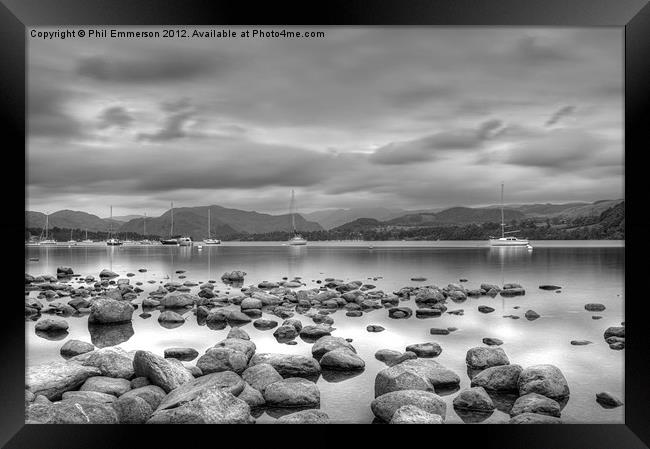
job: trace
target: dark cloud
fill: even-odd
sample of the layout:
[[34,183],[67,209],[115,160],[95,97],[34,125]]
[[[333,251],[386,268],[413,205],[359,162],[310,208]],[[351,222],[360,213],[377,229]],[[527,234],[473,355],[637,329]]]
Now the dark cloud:
[[32,85],[28,92],[28,132],[30,136],[37,137],[68,138],[78,136],[82,134],[82,127],[81,123],[68,114],[65,109],[66,102],[73,96],[73,93],[62,90],[53,89],[40,85]]
[[185,137],[189,134],[185,128],[188,121],[192,119],[195,114],[195,112],[189,99],[184,98],[182,99],[163,103],[162,108],[167,114],[163,127],[154,133],[139,133],[137,137],[138,140],[153,142],[159,142],[168,141]]
[[423,85],[421,86],[411,86],[388,93],[386,97],[389,103],[399,108],[407,107],[411,107],[427,103],[433,100],[442,99],[447,99],[453,96],[457,92],[452,86],[434,85]]
[[571,105],[567,105],[554,112],[548,120],[546,121],[545,126],[548,127],[553,125],[557,123],[562,119],[574,113],[577,107]]
[[113,106],[115,107],[111,107],[104,109],[98,118],[99,122],[98,128],[103,129],[114,127],[125,128],[131,125],[134,120],[133,118],[126,109],[120,106]]
[[124,83],[151,83],[188,80],[214,72],[216,66],[214,58],[206,58],[202,55],[189,52],[179,53],[170,53],[164,54],[142,55],[138,58],[126,59],[114,56],[90,56],[80,58],[77,64],[77,74],[98,81]]
[[553,44],[537,36],[529,36],[521,37],[515,44],[514,51],[516,57],[528,64],[532,64],[537,65],[553,63],[563,63],[569,61],[575,61],[578,59],[571,48],[565,45],[559,44]]

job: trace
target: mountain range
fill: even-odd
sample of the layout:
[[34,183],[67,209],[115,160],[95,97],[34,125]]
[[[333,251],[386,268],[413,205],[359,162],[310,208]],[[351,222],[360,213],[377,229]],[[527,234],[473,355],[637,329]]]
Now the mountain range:
[[[416,227],[460,225],[501,221],[500,205],[476,208],[462,207],[413,211],[381,207],[373,208],[333,209],[295,215],[296,228],[302,232],[310,232],[337,229],[357,229],[380,226],[395,227]],[[210,235],[215,238],[227,239],[249,234],[261,234],[275,232],[288,232],[291,228],[291,214],[274,215],[212,205],[195,207],[178,207],[173,209],[174,235],[189,235],[195,240],[202,240],[208,236],[208,210],[210,210]],[[171,209],[158,217],[124,216],[109,219],[79,211],[62,210],[49,214],[49,228],[88,230],[92,232],[108,232],[111,228],[115,232],[144,234],[145,226],[147,235],[166,237],[171,234]],[[509,205],[504,208],[505,221],[519,220],[530,218],[537,219],[572,220],[577,218],[597,216],[624,200],[604,200],[591,203],[541,204]],[[41,229],[45,226],[45,214],[33,211],[25,211],[26,228]]]

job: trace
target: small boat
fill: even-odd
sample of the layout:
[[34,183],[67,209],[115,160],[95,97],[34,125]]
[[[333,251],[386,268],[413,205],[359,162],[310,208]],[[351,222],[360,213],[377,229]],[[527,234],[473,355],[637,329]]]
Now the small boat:
[[297,230],[295,224],[295,194],[292,188],[291,195],[290,211],[292,222],[292,232],[293,236],[287,241],[288,245],[295,246],[300,246],[307,245],[307,241]]
[[[41,245],[55,245],[57,244],[56,240],[48,238],[49,218],[49,214],[47,214],[46,217],[46,223],[43,231],[44,231],[44,239],[41,240],[36,244]],[[42,231],[41,236],[43,235]]]
[[180,244],[179,243],[178,239],[172,237],[173,235],[173,224],[174,226],[173,217],[173,203],[172,201],[170,210],[171,216],[170,237],[169,239],[164,239],[160,240],[161,244],[166,245],[174,245],[178,246]]
[[150,245],[153,243],[150,240],[146,239],[142,240],[141,241],[140,239],[139,244],[144,245]]
[[89,244],[93,243],[93,240],[88,239],[88,231],[86,228],[85,233],[85,240],[81,241],[82,244]]
[[181,246],[190,246],[192,245],[192,241],[191,237],[182,237],[178,238],[178,245]]
[[494,237],[490,236],[489,243],[490,247],[530,247],[528,239],[520,239],[516,237],[512,236],[506,236],[506,234],[514,233],[520,231],[505,231],[506,224],[504,218],[504,202],[503,198],[504,190],[504,183],[501,183],[501,237]]
[[118,246],[122,245],[122,243],[119,239],[112,237],[111,238],[112,232],[112,204],[110,207],[110,215],[109,234],[108,238],[109,237],[106,241],[106,245],[109,246]]
[[160,240],[161,244],[166,245],[174,245],[178,246],[179,244],[178,240],[174,238],[169,238],[171,239],[166,239]]
[[217,245],[221,244],[221,240],[211,238],[211,227],[210,218],[211,216],[209,206],[208,209],[208,238],[204,239],[203,243],[206,245]]

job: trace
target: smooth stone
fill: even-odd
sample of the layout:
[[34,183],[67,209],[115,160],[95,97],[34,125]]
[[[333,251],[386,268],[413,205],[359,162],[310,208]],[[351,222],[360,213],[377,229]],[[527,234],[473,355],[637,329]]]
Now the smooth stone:
[[123,394],[120,398],[135,397],[139,397],[143,399],[151,406],[152,410],[156,410],[160,403],[167,395],[163,389],[155,385],[147,385],[134,388]]
[[102,376],[112,377],[117,378],[130,379],[134,376],[133,361],[132,357],[125,351],[121,348],[111,347],[103,348],[75,357],[75,359],[83,359],[79,361],[86,366],[93,366],[99,369]]
[[558,367],[548,364],[542,364],[528,367],[522,370],[518,380],[518,387],[520,396],[530,393],[536,393],[557,400],[561,400],[568,397],[570,392],[566,379]]
[[253,324],[254,327],[261,330],[269,330],[274,328],[278,326],[278,322],[277,321],[260,318],[254,321]]
[[612,408],[622,406],[623,402],[618,398],[608,392],[601,392],[596,394],[596,401],[601,405],[606,408]]
[[57,318],[43,318],[36,322],[35,331],[48,333],[51,332],[53,333],[66,331],[69,327],[68,323],[65,320]]
[[87,353],[94,350],[96,348],[90,343],[74,339],[70,339],[60,348],[60,353],[63,357],[68,358]]
[[251,408],[260,407],[264,406],[266,402],[261,392],[253,388],[249,384],[245,383],[244,389],[242,391],[237,397],[247,403]]
[[246,357],[247,363],[255,353],[256,349],[256,344],[249,340],[240,339],[236,338],[228,338],[215,344],[213,348],[227,348],[244,353]]
[[388,315],[390,318],[397,319],[405,319],[410,317],[413,313],[412,309],[411,309],[407,307],[392,307],[388,309]]
[[318,388],[314,382],[300,377],[294,377],[281,380],[268,385],[265,389],[264,394],[264,398],[268,406],[285,407],[299,407],[316,406],[320,404],[320,393]]
[[440,415],[427,412],[413,405],[404,405],[395,411],[391,419],[390,424],[444,424],[443,418]]
[[503,341],[497,338],[490,337],[486,337],[482,339],[482,341],[483,343],[490,346],[499,346],[503,344]]
[[415,353],[419,357],[427,358],[436,357],[443,351],[439,344],[432,342],[427,342],[425,343],[413,344],[406,347],[405,351]]
[[147,422],[147,424],[245,424],[253,422],[250,413],[250,407],[244,401],[217,387],[213,387],[199,392],[197,396],[192,400],[181,404],[177,407],[170,409],[158,409]]
[[131,380],[131,389],[135,389],[149,385],[150,385],[148,378],[144,377],[137,377]]
[[102,376],[95,376],[87,379],[80,388],[80,391],[94,391],[107,394],[111,394],[119,397],[131,389],[130,385],[130,381],[125,379]]
[[261,363],[247,368],[242,374],[243,380],[253,388],[263,393],[267,386],[275,382],[282,380],[282,377],[273,366],[267,363]]
[[518,391],[518,381],[522,368],[520,365],[513,364],[511,365],[503,365],[490,367],[481,371],[471,379],[471,387],[479,386],[485,388],[486,390],[503,392],[510,391]]
[[235,339],[250,340],[250,337],[248,333],[244,330],[238,327],[232,327],[227,335],[227,339],[231,339],[231,338]]
[[428,413],[438,415],[442,417],[446,415],[446,404],[439,396],[432,392],[417,390],[403,390],[399,391],[395,391],[384,394],[377,397],[371,402],[371,410],[376,417],[385,422],[390,422],[397,411],[403,406],[412,405]]
[[88,317],[88,323],[93,324],[117,324],[131,321],[133,312],[135,310],[133,306],[127,302],[106,298],[98,298],[92,301],[90,314]]
[[281,325],[274,331],[273,335],[278,339],[284,340],[289,339],[294,339],[299,335],[299,331],[295,327],[291,325]]
[[120,424],[144,424],[149,419],[153,412],[153,409],[149,403],[144,399],[138,396],[125,397],[123,396],[118,398],[113,405],[118,417]]
[[379,325],[368,325],[365,329],[369,332],[381,332],[385,330],[385,328]]
[[320,338],[313,344],[311,352],[313,357],[317,360],[320,360],[326,353],[336,349],[345,349],[350,351],[354,353],[356,352],[355,348],[348,342],[344,338],[338,337],[329,336],[325,336]]
[[302,328],[299,335],[304,338],[314,339],[318,339],[324,336],[329,336],[331,333],[331,327],[327,325],[308,325]]
[[175,359],[166,359],[148,351],[136,351],[133,363],[135,376],[140,376],[147,377],[153,385],[157,385],[167,392],[169,392],[194,379],[190,372],[177,360],[178,364],[174,363]]
[[310,377],[319,375],[321,370],[318,361],[314,358],[301,355],[269,353],[260,353],[253,356],[248,367],[263,363],[267,363],[274,367],[280,375],[285,378],[290,377]]
[[101,374],[100,369],[89,366],[84,366],[78,363],[72,362],[57,361],[26,367],[25,387],[36,395],[42,395],[51,400],[59,400],[64,392],[76,389],[84,383],[89,378],[93,376],[97,376]]
[[62,399],[64,400],[68,399],[72,400],[85,401],[94,401],[106,403],[113,403],[117,399],[116,395],[104,393],[96,391],[69,391],[62,394]]
[[548,284],[544,284],[546,285],[541,285],[540,284],[539,289],[548,290],[558,290],[562,288],[562,287],[556,285]]
[[166,308],[184,308],[193,306],[198,301],[198,297],[190,294],[184,293],[169,293],[160,300],[161,305]]
[[491,307],[483,305],[479,305],[478,307],[478,311],[482,313],[490,313],[495,311],[495,309]]
[[460,384],[460,379],[458,375],[438,362],[430,359],[414,359],[407,360],[379,371],[375,379],[375,396],[377,397],[387,393],[402,390],[410,390],[433,391],[437,388],[455,387]]
[[451,332],[450,331],[449,329],[441,328],[430,328],[430,334],[433,335],[447,335]]
[[625,326],[613,326],[608,328],[607,328],[604,333],[604,338],[606,339],[609,337],[618,337],[625,338]]
[[419,308],[421,309],[416,309],[415,313],[417,318],[423,318],[436,317],[441,315],[442,314],[442,310],[437,308]]
[[540,318],[540,315],[536,312],[532,310],[527,310],[524,315],[527,320],[532,321],[536,319]]
[[320,410],[315,410],[305,410],[281,416],[275,423],[282,424],[329,424],[329,416],[324,412]]
[[606,308],[603,304],[597,303],[589,303],[584,305],[585,310],[592,312],[600,312],[605,310]]
[[365,367],[365,362],[355,353],[345,348],[339,348],[328,352],[323,355],[319,362],[322,368],[325,368],[338,371],[350,371],[363,370]]
[[536,393],[530,393],[521,396],[516,400],[510,412],[511,417],[525,413],[534,413],[552,416],[560,418],[561,410],[560,404],[556,401],[545,396],[540,395]]
[[174,358],[183,361],[190,361],[195,359],[199,355],[198,351],[192,348],[168,348],[164,350],[164,358]]
[[559,418],[541,414],[533,413],[523,413],[511,418],[508,422],[508,424],[562,424],[562,422]]
[[221,390],[226,391],[236,396],[240,394],[244,389],[245,383],[241,377],[235,373],[230,371],[221,372],[208,374],[195,379],[182,385],[165,396],[156,409],[156,410],[171,409],[176,407],[183,403],[192,401],[203,391],[217,388]]
[[502,365],[509,365],[509,360],[502,348],[496,347],[475,347],[468,350],[466,356],[466,364],[473,369],[482,369]]
[[232,348],[222,347],[208,349],[204,355],[200,357],[196,363],[196,365],[204,373],[211,373],[227,371],[233,371],[236,373],[241,374],[246,368],[248,364],[248,358],[245,353]]
[[185,323],[185,318],[181,315],[173,311],[167,310],[162,312],[161,312],[158,318],[158,322],[165,323]]
[[391,361],[396,359],[402,355],[402,353],[398,351],[387,349],[379,349],[375,354],[375,358],[380,361],[387,363]]
[[52,418],[46,423],[51,424],[118,424],[118,419],[117,414],[112,404],[100,402],[92,400],[66,399],[52,404]]
[[495,408],[494,403],[483,387],[478,386],[466,389],[462,391],[454,398],[453,403],[454,408],[465,410],[484,412],[493,411]]
[[573,340],[569,343],[572,345],[577,346],[582,346],[592,344],[592,342],[588,340]]

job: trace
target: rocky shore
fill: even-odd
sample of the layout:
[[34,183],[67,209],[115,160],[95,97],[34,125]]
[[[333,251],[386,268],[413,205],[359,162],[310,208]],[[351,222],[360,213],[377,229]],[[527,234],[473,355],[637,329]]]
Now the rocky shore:
[[[79,276],[69,267],[60,267],[55,275],[25,276],[25,319],[36,321],[35,332],[44,338],[61,341],[60,361],[27,367],[25,386],[26,423],[139,423],[255,423],[256,410],[282,410],[276,423],[329,423],[331,418],[320,409],[321,393],[316,382],[323,373],[348,373],[364,371],[367,362],[359,355],[353,341],[337,334],[332,313],[340,309],[351,319],[382,308],[389,318],[397,320],[435,317],[444,314],[463,315],[464,309],[447,309],[472,297],[514,297],[526,295],[526,289],[515,282],[501,286],[485,283],[474,289],[459,284],[408,286],[387,294],[368,282],[326,278],[318,281],[319,288],[310,288],[299,278],[268,281],[244,287],[245,271],[226,272],[220,280],[231,288],[221,292],[215,281],[164,282],[145,294],[141,281],[131,285],[130,272],[124,278],[108,269],[94,275]],[[466,372],[455,372],[434,359],[444,352],[444,344],[426,339],[453,333],[457,328],[431,328],[429,334],[399,350],[386,348],[376,352],[375,358],[387,365],[375,375],[374,398],[368,398],[368,406],[378,422],[394,424],[443,424],[447,416],[447,404],[440,395],[453,394],[453,409],[466,422],[481,421],[498,409],[510,416],[509,423],[562,423],[562,410],[570,399],[570,386],[559,368],[550,364],[522,366],[512,362],[501,347],[503,340],[486,335],[481,346],[466,348]],[[202,354],[192,347],[167,347],[161,355],[144,350],[127,351],[119,346],[133,335],[131,322],[136,309],[143,316],[159,309],[158,323],[170,329],[184,325],[188,313],[194,314],[198,323],[214,330],[230,328],[226,338],[216,342]],[[249,323],[258,330],[271,332],[279,344],[295,344],[298,338],[311,344],[311,351],[301,354],[259,352],[243,326]],[[87,317],[91,342],[68,339],[68,317]],[[614,350],[625,349],[625,325],[607,328],[603,334],[606,343]],[[623,403],[608,392],[594,392],[594,400],[604,407],[617,407]],[[603,312],[605,306],[591,302],[584,307],[587,312]],[[528,309],[522,316],[530,321],[541,318],[537,312]],[[384,332],[382,325],[363,325],[367,332]],[[489,314],[495,311],[491,306],[479,305],[478,312]],[[470,388],[459,389],[463,376],[470,378]],[[541,285],[540,290],[561,291],[559,286]],[[593,343],[576,339],[570,344],[579,346]],[[412,299],[417,309],[399,304]],[[278,319],[262,318],[264,312]]]

